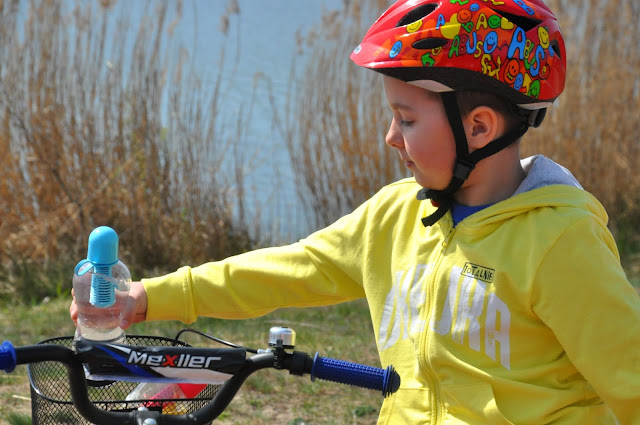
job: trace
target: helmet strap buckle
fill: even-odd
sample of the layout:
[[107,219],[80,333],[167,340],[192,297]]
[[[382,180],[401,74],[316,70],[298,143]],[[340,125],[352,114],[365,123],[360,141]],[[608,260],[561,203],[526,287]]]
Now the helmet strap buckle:
[[528,116],[528,125],[535,128],[539,127],[543,121],[545,116],[546,116],[547,108],[543,108],[541,109],[531,110]]

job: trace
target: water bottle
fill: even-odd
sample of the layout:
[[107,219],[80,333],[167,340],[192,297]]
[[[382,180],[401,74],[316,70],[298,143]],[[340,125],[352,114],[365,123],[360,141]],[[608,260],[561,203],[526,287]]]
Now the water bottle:
[[119,240],[117,233],[111,228],[104,225],[93,230],[89,236],[87,258],[79,262],[75,268],[73,278],[74,295],[78,309],[78,314],[75,341],[82,339],[89,341],[94,341],[125,344],[125,334],[120,324],[127,297],[130,289],[131,275],[126,265],[119,260],[118,253]]

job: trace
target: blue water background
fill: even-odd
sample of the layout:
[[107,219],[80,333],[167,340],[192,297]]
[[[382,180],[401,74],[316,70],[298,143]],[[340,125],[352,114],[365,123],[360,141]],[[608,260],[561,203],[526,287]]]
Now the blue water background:
[[[319,23],[324,12],[342,8],[342,0],[238,0],[239,14],[230,16],[228,34],[221,33],[221,18],[225,13],[227,0],[189,0],[184,2],[183,16],[173,35],[173,41],[181,43],[189,52],[195,68],[203,79],[205,90],[208,84],[213,85],[217,72],[222,72],[223,84],[221,118],[229,124],[224,129],[226,137],[236,144],[243,159],[242,165],[246,172],[244,206],[250,225],[260,226],[262,235],[280,241],[294,240],[311,232],[307,213],[297,197],[295,182],[288,151],[282,137],[273,124],[273,109],[268,100],[268,85],[281,114],[286,107],[288,94],[304,69],[303,63],[309,56],[308,52],[301,52],[296,42],[296,31],[306,32],[310,27]],[[127,2],[126,6],[132,16],[145,13],[147,5],[142,2]],[[250,121],[246,122],[250,99],[254,90],[256,98]],[[239,118],[245,125],[242,134],[237,135],[236,124]],[[297,74],[291,79],[292,60],[297,62]],[[221,62],[223,51],[225,60]]]

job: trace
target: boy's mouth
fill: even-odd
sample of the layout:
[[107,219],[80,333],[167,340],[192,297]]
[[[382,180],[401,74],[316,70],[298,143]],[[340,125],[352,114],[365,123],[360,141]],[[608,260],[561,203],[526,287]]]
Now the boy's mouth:
[[404,165],[408,168],[410,168],[415,164],[409,158],[404,156],[401,153],[400,156],[401,160],[406,164]]

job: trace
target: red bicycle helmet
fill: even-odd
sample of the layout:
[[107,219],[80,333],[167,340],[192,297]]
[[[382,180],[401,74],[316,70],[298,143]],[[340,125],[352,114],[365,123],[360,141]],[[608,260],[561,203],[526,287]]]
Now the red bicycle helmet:
[[[451,206],[454,194],[462,185],[479,161],[498,152],[522,137],[530,126],[538,126],[544,117],[546,109],[564,90],[566,70],[565,45],[555,16],[542,0],[399,0],[380,16],[368,31],[362,42],[351,54],[351,59],[361,66],[441,94],[448,119],[454,135],[457,157],[452,179],[445,190],[422,189],[418,194],[418,200],[431,199],[438,211],[422,219],[424,226],[434,225]],[[492,93],[518,106],[523,118],[521,126],[512,130],[470,154],[455,91],[479,91]]]
[[437,92],[468,90],[479,90],[493,92],[526,109],[539,109],[549,106],[564,89],[566,69],[565,46],[556,18],[549,8],[540,0],[400,0],[383,13],[368,31],[362,42],[352,53],[351,58],[356,64]]

